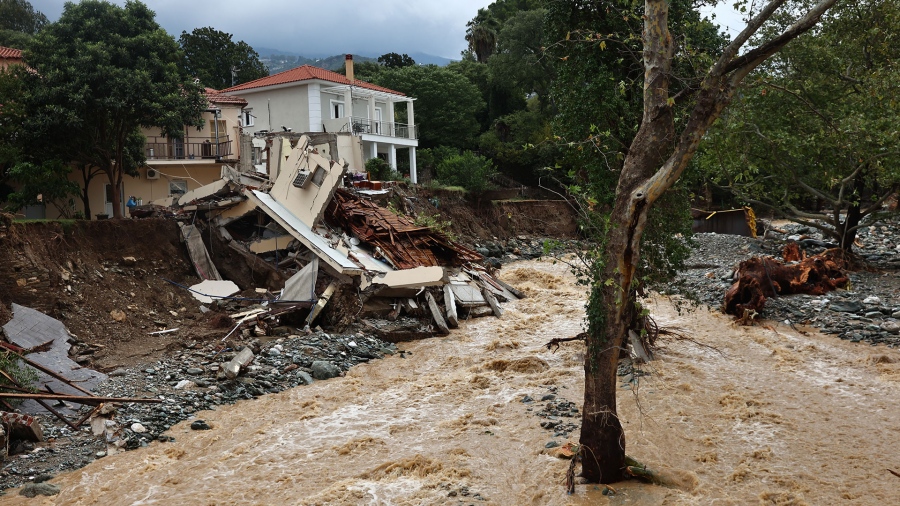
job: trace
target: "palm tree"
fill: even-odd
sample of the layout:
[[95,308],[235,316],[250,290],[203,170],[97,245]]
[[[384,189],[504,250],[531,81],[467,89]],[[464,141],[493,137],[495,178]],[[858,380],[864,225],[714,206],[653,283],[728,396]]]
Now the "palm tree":
[[496,48],[498,37],[497,31],[499,24],[487,9],[481,8],[475,18],[467,23],[467,29],[465,38],[469,45],[469,49],[474,52],[479,63],[485,63],[494,52]]

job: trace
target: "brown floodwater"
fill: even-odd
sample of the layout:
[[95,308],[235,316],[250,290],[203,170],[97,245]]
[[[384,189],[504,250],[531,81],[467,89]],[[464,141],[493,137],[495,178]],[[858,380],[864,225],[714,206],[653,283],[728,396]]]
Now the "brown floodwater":
[[551,354],[542,344],[554,337],[570,337],[581,331],[584,294],[563,264],[529,260],[504,267],[502,277],[527,293],[529,298],[504,305],[504,316],[465,322],[449,336],[400,345],[404,353],[355,367],[343,377],[198,414],[213,430],[191,431],[186,421],[167,432],[177,440],[107,457],[51,481],[63,490],[58,496],[28,500],[11,493],[0,500],[4,504],[125,505],[468,504],[529,505],[660,504],[900,504],[900,480],[885,469],[900,471],[900,396],[900,351],[846,342],[778,324],[737,327],[727,317],[704,310],[678,314],[664,297],[647,302],[660,325],[680,329],[689,340],[668,338],[636,388],[620,388],[619,413],[626,431],[628,453],[659,472],[667,486],[620,482],[611,496],[602,495],[600,485],[578,485],[575,495],[567,496],[563,486],[568,461],[552,457],[544,447],[552,437],[535,414],[540,406],[520,402],[526,394],[538,401],[552,386],[560,397],[582,404],[582,345],[570,344]]

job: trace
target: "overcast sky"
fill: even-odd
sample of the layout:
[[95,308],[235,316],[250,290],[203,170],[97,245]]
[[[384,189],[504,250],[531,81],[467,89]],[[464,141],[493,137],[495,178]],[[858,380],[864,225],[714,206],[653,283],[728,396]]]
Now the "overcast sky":
[[[176,38],[184,31],[210,26],[233,35],[236,41],[243,40],[255,48],[264,47],[299,53],[305,56],[328,56],[345,53],[375,56],[390,52],[409,53],[419,52],[458,60],[467,43],[464,39],[467,22],[475,16],[479,8],[486,7],[493,0],[336,0],[315,2],[298,0],[143,0],[155,12],[157,22]],[[50,21],[57,21],[62,12],[66,0],[31,0],[32,5],[47,16]],[[114,4],[125,5],[125,0],[112,0]]]
[[[458,60],[466,45],[464,38],[467,22],[477,14],[478,9],[491,4],[492,0],[337,0],[313,2],[298,0],[144,0],[156,13],[157,22],[176,38],[183,32],[208,26],[233,34],[235,41],[243,40],[255,48],[270,48],[293,52],[309,57],[327,56],[346,53],[375,56],[390,52],[413,54],[419,52]],[[47,16],[50,21],[57,21],[62,12],[65,0],[31,0],[33,6]],[[731,9],[719,7],[717,21],[724,26],[734,26],[729,32],[733,37],[741,26],[739,17],[726,13]],[[124,5],[125,0],[113,0],[115,4]]]

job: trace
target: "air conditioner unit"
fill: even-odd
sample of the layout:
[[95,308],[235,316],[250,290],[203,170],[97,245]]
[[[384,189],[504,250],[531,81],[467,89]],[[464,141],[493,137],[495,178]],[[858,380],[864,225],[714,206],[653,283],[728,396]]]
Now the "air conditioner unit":
[[294,187],[301,188],[307,184],[310,179],[311,173],[305,169],[301,169],[297,175],[292,183]]
[[158,170],[152,168],[148,168],[146,171],[146,179],[151,180],[158,180],[160,175]]

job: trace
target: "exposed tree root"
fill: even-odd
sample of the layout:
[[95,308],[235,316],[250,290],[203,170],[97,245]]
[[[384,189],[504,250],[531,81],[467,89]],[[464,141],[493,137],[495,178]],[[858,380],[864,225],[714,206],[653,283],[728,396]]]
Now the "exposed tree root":
[[573,337],[565,338],[555,338],[545,344],[548,350],[554,352],[559,349],[559,346],[561,343],[575,341],[584,341],[588,334],[583,332]]

